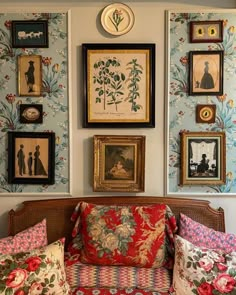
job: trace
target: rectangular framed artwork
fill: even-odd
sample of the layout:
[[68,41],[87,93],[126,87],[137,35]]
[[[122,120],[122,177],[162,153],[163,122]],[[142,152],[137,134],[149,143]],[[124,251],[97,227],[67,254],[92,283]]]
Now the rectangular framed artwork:
[[189,95],[223,95],[223,67],[224,51],[190,51],[189,54]]
[[181,166],[180,185],[217,185],[224,184],[226,180],[226,167],[225,134],[224,132],[180,132],[181,146]]
[[94,174],[93,187],[94,191],[125,192],[144,192],[145,174],[145,136],[122,136],[118,135],[114,136],[96,135],[94,137]]
[[55,172],[55,133],[50,132],[8,132],[8,182],[12,184],[54,184]]
[[42,80],[42,56],[38,55],[20,55],[22,56],[18,56],[18,92],[19,96],[40,96],[41,94]]
[[11,28],[12,38],[12,47],[15,48],[47,48],[49,47],[48,40],[48,21],[46,20],[36,20],[38,21],[30,20],[14,20],[13,19]]
[[191,21],[190,24],[190,42],[193,43],[199,43],[222,42],[223,40],[223,21],[221,20],[212,20],[208,21]]
[[104,127],[108,128],[119,127],[155,127],[155,44],[82,44],[84,67],[84,127],[95,127],[99,128]]

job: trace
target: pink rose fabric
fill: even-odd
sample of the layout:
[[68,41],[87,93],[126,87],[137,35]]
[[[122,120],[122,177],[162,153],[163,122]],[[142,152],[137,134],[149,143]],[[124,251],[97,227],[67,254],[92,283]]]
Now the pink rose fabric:
[[228,253],[221,251],[216,251],[211,249],[201,248],[194,245],[188,241],[177,235],[175,236],[175,261],[173,277],[173,287],[176,295],[188,295],[192,294],[205,295],[216,295],[236,294],[236,252]]
[[5,238],[0,239],[0,255],[3,254],[14,254],[18,253],[32,250],[40,247],[45,246],[48,244],[47,238],[47,234],[46,219],[43,219],[42,221],[29,228],[25,230],[20,232],[14,236],[10,236]]

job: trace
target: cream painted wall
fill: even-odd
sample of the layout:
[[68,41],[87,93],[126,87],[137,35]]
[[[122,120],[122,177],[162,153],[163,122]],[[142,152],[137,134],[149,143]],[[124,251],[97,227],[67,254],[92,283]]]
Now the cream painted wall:
[[[112,37],[104,32],[100,26],[99,15],[104,6],[113,1],[88,1],[84,2],[78,1],[67,2],[61,1],[48,1],[34,6],[34,0],[29,0],[26,2],[22,2],[15,0],[9,1],[1,1],[1,11],[31,11],[37,10],[44,11],[54,11],[59,8],[66,11],[70,9],[70,55],[71,59],[70,64],[70,78],[71,91],[70,95],[71,113],[71,196],[75,197],[80,196],[90,196],[99,195],[92,192],[92,161],[93,157],[92,144],[92,138],[94,134],[111,135],[119,134],[128,135],[146,135],[146,178],[145,176],[146,188],[145,193],[139,194],[141,196],[162,196],[165,192],[165,148],[164,144],[165,140],[165,80],[166,76],[165,69],[166,64],[165,27],[165,11],[177,9],[207,9],[211,8],[218,9],[230,9],[235,7],[235,0],[222,1],[218,0],[207,0],[208,6],[204,6],[204,0],[194,1],[193,5],[185,4],[191,1],[172,0],[168,2],[154,1],[128,1],[127,3],[132,9],[135,15],[135,24],[132,30],[128,34],[118,37]],[[81,47],[81,43],[156,43],[156,127],[152,129],[83,129],[81,124],[83,93]],[[21,202],[25,200],[48,198],[63,197],[58,195],[52,195],[48,196],[42,195],[6,195],[0,195],[0,237],[7,235],[7,213],[10,209],[18,207]],[[220,206],[225,209],[227,231],[236,233],[236,229],[233,224],[236,224],[236,196],[217,196],[210,195],[206,196],[193,196],[197,198],[210,200],[214,208]],[[100,195],[112,195],[104,193]]]

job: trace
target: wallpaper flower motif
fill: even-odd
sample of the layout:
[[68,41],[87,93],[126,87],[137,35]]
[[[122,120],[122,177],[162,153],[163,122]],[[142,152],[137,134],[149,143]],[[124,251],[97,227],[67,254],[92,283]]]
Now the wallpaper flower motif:
[[[169,161],[168,174],[169,184],[168,190],[170,193],[185,192],[210,193],[232,193],[236,192],[236,172],[235,168],[236,138],[236,97],[235,93],[236,57],[236,15],[232,13],[177,13],[169,12],[169,19],[169,89],[168,94],[169,118],[169,142],[168,153]],[[195,131],[224,131],[226,134],[226,184],[214,186],[209,185],[199,186],[179,186],[180,168],[180,146],[179,133],[184,130]],[[188,52],[199,50],[224,50],[223,96],[190,96],[188,93],[188,87],[189,79],[188,75],[189,67]],[[219,43],[189,43],[189,21],[194,21],[213,20],[223,20],[223,42]],[[195,113],[197,104],[216,104],[216,119],[214,123],[208,124],[204,124],[196,123]]]
[[[39,192],[58,192],[69,193],[68,177],[69,173],[69,165],[68,136],[69,132],[68,111],[67,59],[67,13],[7,13],[0,15],[0,94],[1,94],[0,107],[0,193]],[[55,169],[55,184],[50,186],[42,185],[9,185],[7,179],[7,131],[48,132],[55,132],[56,136]],[[11,41],[11,20],[39,20],[41,19],[48,20],[49,48],[12,48]],[[17,87],[17,57],[20,55],[35,55],[33,54],[42,55],[42,95],[39,97],[19,97]],[[43,104],[43,124],[21,124],[19,121],[19,106],[23,103]]]

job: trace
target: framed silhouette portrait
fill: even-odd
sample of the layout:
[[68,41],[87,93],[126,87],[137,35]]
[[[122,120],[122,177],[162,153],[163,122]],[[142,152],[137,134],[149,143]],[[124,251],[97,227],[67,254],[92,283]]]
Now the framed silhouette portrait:
[[223,95],[223,67],[224,51],[190,51],[189,54],[189,95],[199,95]]
[[209,42],[215,43],[222,42],[223,40],[223,21],[221,20],[209,20],[205,21],[191,21],[190,24],[190,42],[193,43],[211,43]]
[[15,184],[54,184],[55,172],[55,133],[51,132],[8,132],[8,183]]
[[42,80],[42,56],[38,55],[20,55],[22,56],[18,56],[18,95],[21,96],[40,96],[41,94]]
[[180,185],[217,185],[224,184],[226,180],[226,161],[225,132],[207,132],[180,132],[181,152],[181,162]]

